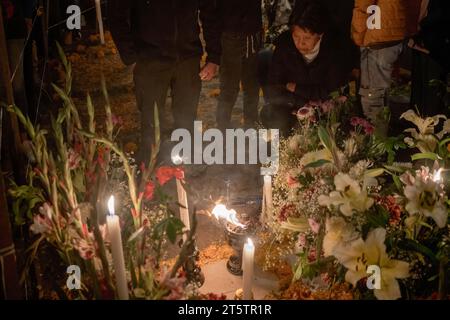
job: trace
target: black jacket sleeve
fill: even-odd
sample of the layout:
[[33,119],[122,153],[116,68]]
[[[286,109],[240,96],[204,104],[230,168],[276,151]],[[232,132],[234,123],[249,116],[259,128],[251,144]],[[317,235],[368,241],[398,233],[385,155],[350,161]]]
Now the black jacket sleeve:
[[117,0],[108,0],[108,11],[109,25],[112,36],[117,47],[122,60],[126,65],[130,65],[136,62],[137,58],[137,53],[136,51],[132,33],[132,26],[131,24],[133,17],[132,18],[134,4],[134,0],[129,1]]
[[335,64],[331,64],[324,74],[323,78],[323,82],[319,84],[296,84],[296,88],[295,93],[298,101],[302,101],[306,102],[313,101],[326,100],[330,98],[330,94],[338,89],[345,84],[345,75],[343,69],[339,67]]
[[268,83],[267,92],[269,103],[273,105],[280,106],[291,106],[295,103],[294,95],[286,89],[287,82],[288,82],[284,75],[286,74],[285,69],[286,68],[285,64],[287,60],[281,49],[275,49],[270,67],[268,78]]
[[218,9],[217,0],[199,0],[200,18],[202,25],[203,33],[206,44],[207,62],[214,63],[218,65],[220,64],[221,50],[221,32],[220,19]]

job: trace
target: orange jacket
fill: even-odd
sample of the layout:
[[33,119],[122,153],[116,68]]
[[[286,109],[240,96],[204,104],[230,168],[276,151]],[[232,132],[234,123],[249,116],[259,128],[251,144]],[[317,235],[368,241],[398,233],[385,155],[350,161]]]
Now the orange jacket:
[[[367,47],[381,45],[392,42],[401,41],[417,32],[419,14],[421,0],[355,0],[355,6],[353,11],[352,28],[352,37],[355,44],[361,47]],[[367,25],[368,16],[367,8],[372,5],[379,5],[381,12],[381,29],[368,30]]]

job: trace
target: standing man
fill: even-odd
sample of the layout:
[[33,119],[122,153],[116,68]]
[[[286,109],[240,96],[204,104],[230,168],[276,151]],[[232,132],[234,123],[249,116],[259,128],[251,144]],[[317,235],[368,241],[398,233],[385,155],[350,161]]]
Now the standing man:
[[[383,107],[387,106],[387,92],[391,85],[394,64],[398,59],[403,49],[404,41],[410,36],[416,33],[417,27],[417,19],[420,7],[419,0],[356,0],[353,12],[352,29],[352,38],[356,45],[360,47],[361,53],[361,86],[359,92],[361,96],[361,102],[365,116],[375,123],[376,123],[380,133],[387,133],[387,123],[381,116],[381,112]],[[369,17],[368,8],[373,5],[378,6],[380,13],[380,24],[379,28],[368,28],[368,21]]]
[[[210,81],[217,73],[220,60],[220,30],[216,4],[215,0],[132,0],[128,1],[118,0],[109,0],[108,5],[111,32],[123,61],[127,65],[136,64],[134,70],[135,91],[138,106],[141,112],[141,140],[137,158],[138,163],[142,162],[148,162],[154,140],[154,108],[155,102],[160,110],[164,107],[168,89],[171,88],[173,116],[176,128],[185,128],[192,131],[194,122],[196,118],[201,86],[201,80]],[[201,21],[204,38],[206,42],[207,59],[204,68],[200,71],[200,60],[203,53],[203,48],[200,39],[200,29],[199,20]]]
[[253,127],[258,119],[259,85],[258,80],[258,53],[262,43],[262,0],[217,0],[217,4],[220,14],[220,18],[222,34],[222,50],[220,80],[220,93],[217,114],[217,122],[219,129],[223,130],[230,127],[231,116],[233,108],[240,90],[240,84],[242,84],[244,95],[244,119],[245,127]]

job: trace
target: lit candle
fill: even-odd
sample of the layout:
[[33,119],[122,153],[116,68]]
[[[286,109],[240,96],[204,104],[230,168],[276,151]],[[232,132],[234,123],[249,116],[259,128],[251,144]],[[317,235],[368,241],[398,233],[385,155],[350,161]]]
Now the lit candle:
[[176,179],[178,197],[178,201],[180,205],[180,219],[183,223],[185,226],[185,231],[183,234],[183,240],[186,241],[187,237],[186,231],[190,230],[190,219],[188,207],[187,195],[185,190],[180,180]]
[[262,223],[267,222],[264,220],[269,217],[272,210],[272,176],[268,175],[264,176],[263,197],[263,213],[261,217]]
[[[187,231],[190,230],[190,218],[189,214],[188,205],[187,195],[185,190],[180,180],[176,179],[178,202],[180,205],[180,219],[183,223],[185,225],[185,229],[183,235],[183,240],[186,241],[187,237]],[[183,158],[178,155],[176,155],[172,157],[172,162],[176,165],[181,165],[183,162]]]
[[107,217],[107,225],[111,246],[112,256],[114,267],[116,281],[116,285],[118,296],[120,300],[127,300],[129,299],[127,282],[122,243],[121,232],[119,217],[115,215],[114,196],[111,196],[108,202],[109,213]]
[[101,44],[105,44],[104,31],[103,26],[102,13],[101,8],[101,4],[100,0],[95,0],[96,10],[97,17],[99,28],[100,37],[101,41]]
[[243,264],[242,262],[243,270],[243,300],[251,300],[252,298],[253,275],[254,267],[254,256],[255,248],[252,239],[248,238],[243,250]]

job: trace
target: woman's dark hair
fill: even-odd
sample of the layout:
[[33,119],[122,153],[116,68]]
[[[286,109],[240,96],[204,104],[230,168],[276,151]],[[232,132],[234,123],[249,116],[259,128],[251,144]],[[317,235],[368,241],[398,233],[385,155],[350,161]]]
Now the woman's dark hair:
[[303,1],[296,5],[291,16],[290,21],[291,26],[297,26],[307,30],[313,33],[322,34],[326,32],[328,28],[328,21],[329,21],[327,12],[328,12],[327,8],[324,8],[319,4],[315,2]]

